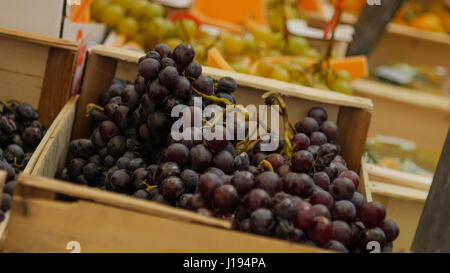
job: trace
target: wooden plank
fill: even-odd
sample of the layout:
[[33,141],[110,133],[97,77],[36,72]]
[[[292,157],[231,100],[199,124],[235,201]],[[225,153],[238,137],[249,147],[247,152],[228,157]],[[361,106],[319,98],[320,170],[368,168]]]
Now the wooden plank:
[[361,14],[355,26],[355,33],[352,45],[351,43],[347,56],[368,55],[381,37],[385,31],[386,26],[391,20],[403,2],[403,0],[391,0],[389,1],[385,1],[380,5],[366,5]]
[[115,74],[117,63],[116,59],[95,54],[91,50],[88,55],[88,60],[86,65],[84,77],[82,85],[82,95],[80,98],[77,110],[76,122],[73,131],[73,139],[87,137],[90,131],[89,121],[85,116],[86,111],[85,106],[90,103],[94,102],[98,102],[98,100],[100,93],[108,88]]
[[19,73],[3,70],[0,69],[0,95],[2,99],[6,101],[12,99],[27,103],[31,105],[36,109],[38,109],[42,85],[43,83],[43,78],[21,74]]
[[450,46],[450,35],[446,33],[434,32],[411,27],[404,25],[396,23],[390,23],[387,27],[387,31],[390,33],[396,34],[409,37],[423,40],[427,40],[431,42],[440,43],[444,46]]
[[44,126],[49,127],[59,112],[64,106],[70,96],[70,94],[76,61],[78,53],[77,51],[69,51],[61,48],[51,47],[49,53],[46,69],[39,106],[40,120]]
[[[353,96],[350,96],[330,91],[314,89],[296,84],[288,83],[261,77],[222,70],[203,66],[203,73],[214,78],[229,76],[234,78],[240,86],[249,86],[260,90],[276,92],[287,96],[291,96],[313,101],[319,101],[323,103],[340,105],[364,109],[372,109],[373,106],[370,100]],[[100,45],[90,50],[91,54],[97,54],[102,56],[111,57],[120,60],[132,63],[137,63],[139,58],[143,55],[142,53],[120,48],[107,47]]]
[[379,166],[372,164],[367,164],[367,171],[371,180],[380,181],[390,184],[421,190],[427,192],[429,191],[432,182],[432,178],[420,175],[411,174]]
[[[69,252],[66,248],[68,242],[75,241],[80,243],[82,252],[172,252],[195,253],[219,252],[252,253],[275,252],[309,253],[328,252],[325,250],[265,237],[190,223],[177,221],[86,201],[72,203],[33,199],[27,199],[14,196],[13,213],[2,248],[4,252]],[[21,205],[25,202],[27,210],[23,211]]]
[[91,187],[78,185],[42,177],[37,177],[23,174],[17,179],[21,184],[19,195],[26,197],[30,196],[27,193],[28,188],[68,195],[72,197],[90,200],[111,206],[123,208],[148,214],[188,222],[194,222],[230,229],[232,223],[215,218],[206,217],[197,213],[168,206],[136,198],[122,194],[107,191]]
[[[5,184],[6,184],[7,175],[6,171],[0,170],[0,193],[2,193],[3,193],[3,189]],[[0,203],[1,205],[2,198],[1,194],[0,195]]]
[[10,39],[15,39],[29,42],[39,44],[50,46],[62,49],[65,49],[77,52],[79,44],[75,42],[46,36],[32,33],[0,27],[0,37],[6,37]]
[[342,154],[346,161],[349,168],[358,172],[360,171],[361,159],[364,152],[367,135],[372,115],[371,111],[348,107],[341,107],[340,110],[337,124],[339,129],[339,136],[337,141],[342,147]]
[[54,177],[56,172],[65,161],[68,151],[68,145],[71,137],[79,95],[78,95],[71,98],[55,119],[42,140],[40,145],[38,146],[24,171],[25,173],[40,176]]
[[381,195],[393,198],[405,200],[410,200],[415,201],[424,202],[427,197],[428,192],[426,191],[404,187],[396,185],[385,183],[371,179],[370,182],[370,189],[373,195],[378,194],[376,195]]
[[366,197],[367,202],[372,202],[373,200],[372,193],[369,185],[370,183],[369,176],[367,170],[367,166],[366,162],[367,162],[366,156],[363,156],[361,160],[360,180],[358,191]]
[[49,51],[49,46],[27,42],[22,40],[12,39],[9,37],[4,37],[0,36],[0,57],[2,61],[0,63],[0,71],[14,72],[15,73],[30,77],[43,78],[45,74],[45,69]]
[[430,190],[423,212],[421,216],[412,247],[412,250],[416,252],[431,252],[435,253],[450,252],[450,228],[450,201],[449,194],[450,196],[450,171],[449,167],[450,163],[450,128],[449,128],[447,137],[435,175]]

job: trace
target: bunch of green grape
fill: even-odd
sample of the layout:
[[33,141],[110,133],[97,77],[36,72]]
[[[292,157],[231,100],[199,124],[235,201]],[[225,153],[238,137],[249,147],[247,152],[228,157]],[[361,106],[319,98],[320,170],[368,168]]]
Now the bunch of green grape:
[[267,10],[267,20],[270,27],[273,31],[281,32],[284,26],[285,20],[296,19],[300,19],[300,13],[297,7],[297,0],[266,0]]

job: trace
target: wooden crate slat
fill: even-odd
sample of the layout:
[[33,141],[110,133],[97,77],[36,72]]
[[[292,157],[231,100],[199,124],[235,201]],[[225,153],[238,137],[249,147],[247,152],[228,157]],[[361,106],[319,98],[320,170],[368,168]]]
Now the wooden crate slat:
[[43,78],[36,77],[3,70],[0,70],[0,90],[1,98],[6,101],[13,99],[30,104],[36,109],[38,109],[41,96],[41,91],[43,83]]

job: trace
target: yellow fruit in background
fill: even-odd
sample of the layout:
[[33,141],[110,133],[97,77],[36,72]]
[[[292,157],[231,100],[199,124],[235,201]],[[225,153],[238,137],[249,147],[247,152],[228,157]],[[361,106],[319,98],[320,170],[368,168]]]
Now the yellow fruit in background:
[[165,43],[172,49],[170,50],[174,50],[176,46],[177,46],[182,43],[184,42],[181,39],[177,38],[169,38],[171,39],[167,39],[164,43]]
[[269,27],[259,26],[255,28],[254,28],[252,32],[253,36],[254,36],[255,40],[269,44],[272,36],[272,32]]
[[135,35],[130,38],[130,40],[131,40],[141,45],[142,46],[144,46],[144,35],[141,33],[136,33]]
[[100,19],[101,21],[101,17],[102,13],[110,3],[110,1],[108,0],[93,0],[93,1],[90,6],[91,19],[99,21]]
[[222,38],[224,46],[224,50],[229,53],[232,54],[241,54],[245,47],[245,41],[240,36],[229,33],[222,33]]
[[133,0],[130,5],[129,12],[131,16],[138,18],[144,15],[145,6],[148,4],[147,0]]
[[234,62],[236,63],[232,63],[231,66],[236,72],[248,74],[250,73],[250,70],[248,65],[244,63],[240,62]]
[[309,58],[316,59],[320,57],[320,53],[315,49],[311,47],[310,47],[306,49],[302,52],[302,54],[303,56]]
[[182,19],[184,20],[180,20],[175,23],[175,34],[177,37],[187,41],[194,38],[195,35],[197,31],[197,27],[196,22],[190,19]]
[[436,14],[432,13],[424,13],[414,18],[410,23],[411,26],[417,28],[425,30],[440,32],[445,32],[445,28],[443,27],[442,20]]
[[111,3],[117,4],[119,5],[126,10],[128,10],[130,7],[133,0],[111,0]]
[[263,60],[258,64],[257,69],[256,71],[257,75],[264,77],[269,77],[272,72],[274,67],[272,63]]
[[125,11],[121,6],[117,4],[112,4],[114,5],[110,5],[104,9],[101,15],[101,21],[105,23],[110,26],[116,26],[124,16],[125,15]]
[[118,27],[117,29],[119,33],[123,34],[128,37],[130,37],[134,35],[138,32],[139,28],[138,22],[134,18],[130,17],[126,17],[122,19],[121,19],[118,25]]
[[158,17],[163,17],[164,15],[164,7],[161,5],[157,3],[149,2],[147,2],[143,9],[144,9],[143,14],[146,18],[150,19]]
[[309,44],[307,40],[305,38],[296,36],[291,36],[288,41],[288,50],[289,54],[294,55],[303,55],[304,52],[309,48]]
[[341,79],[337,79],[329,86],[331,90],[339,92],[345,94],[351,95],[352,93],[352,88],[350,82],[346,80]]
[[270,76],[270,78],[282,81],[289,82],[290,80],[290,76],[289,72],[285,69],[280,67],[276,67],[272,72]]

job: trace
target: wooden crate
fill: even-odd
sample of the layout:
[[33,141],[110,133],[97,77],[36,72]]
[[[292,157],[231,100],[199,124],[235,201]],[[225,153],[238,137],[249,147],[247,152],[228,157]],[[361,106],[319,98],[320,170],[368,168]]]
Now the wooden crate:
[[450,56],[450,35],[422,30],[394,23],[390,23],[387,27],[387,31],[377,45],[369,57],[369,64],[372,68],[381,65],[397,62],[405,62],[413,65],[442,66],[450,73],[450,63],[447,56]]
[[[89,135],[89,120],[84,116],[85,106],[91,102],[96,102],[100,92],[109,86],[111,79],[117,77],[128,80],[134,80],[137,74],[137,61],[142,54],[121,49],[98,46],[89,52],[88,61],[82,88],[82,94],[77,105],[77,98],[73,98],[60,113],[62,117],[40,157],[40,164],[35,165],[31,176],[23,174],[18,179],[18,185],[14,198],[11,218],[2,245],[2,250],[8,252],[34,252],[41,251],[66,252],[66,246],[69,241],[79,241],[82,252],[116,251],[135,252],[316,252],[324,250],[255,235],[229,230],[230,223],[217,219],[205,217],[189,211],[173,208],[115,193],[59,181],[45,177],[54,177],[56,171],[65,164],[70,139]],[[360,190],[371,201],[370,192],[365,182],[368,176],[365,172],[365,161],[361,160],[371,115],[372,105],[371,100],[318,90],[258,77],[204,67],[204,73],[215,78],[231,75],[238,83],[239,87],[235,95],[238,102],[244,105],[262,103],[261,95],[268,90],[283,94],[287,103],[290,119],[295,120],[304,117],[309,109],[314,106],[323,106],[328,112],[330,120],[336,121],[340,129],[339,142],[342,146],[344,155],[350,168],[361,172],[361,183]],[[56,193],[64,194],[81,199],[77,202],[63,202],[55,200]]]
[[369,178],[367,183],[373,200],[384,204],[386,211],[386,218],[395,220],[400,229],[400,235],[396,240],[394,246],[394,252],[410,251],[414,237],[424,206],[432,182],[432,178],[402,172],[371,164],[367,164],[367,171]]
[[371,80],[361,79],[353,82],[354,93],[355,95],[368,98],[373,101],[374,107],[372,122],[369,131],[369,138],[378,134],[397,137],[413,141],[416,143],[418,148],[439,154],[442,149],[450,123],[450,98],[431,94],[378,82]]
[[[69,98],[79,47],[77,43],[4,28],[0,26],[0,99],[6,101],[12,99],[29,104],[39,111],[40,121],[48,130],[41,143],[36,149],[23,172],[30,174],[43,148],[43,144],[48,140],[55,126],[51,126],[52,122],[56,119],[57,115]],[[9,216],[8,212],[7,218],[4,222],[0,224],[0,237]]]

